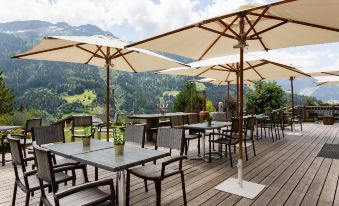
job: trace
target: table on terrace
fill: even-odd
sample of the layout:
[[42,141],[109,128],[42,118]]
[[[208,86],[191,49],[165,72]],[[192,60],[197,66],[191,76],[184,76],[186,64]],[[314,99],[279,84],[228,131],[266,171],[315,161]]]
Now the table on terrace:
[[[119,205],[125,205],[125,170],[132,167],[136,166],[159,159],[170,155],[170,152],[165,152],[149,149],[147,149],[131,145],[125,145],[124,151],[123,155],[115,155],[115,151],[113,146],[111,143],[105,142],[99,143],[99,140],[91,140],[91,146],[83,146],[81,142],[74,142],[62,144],[43,146],[49,149],[56,154],[86,164],[102,169],[117,173],[116,176],[117,180],[116,183],[118,186],[118,191]],[[109,147],[108,143],[109,144],[113,147]]]
[[205,132],[202,132],[202,157],[199,157],[202,159],[206,161],[208,161],[206,157],[205,146],[205,136],[206,130],[220,129],[224,127],[231,126],[231,122],[224,122],[212,121],[211,126],[209,126],[207,122],[200,123],[194,124],[186,124],[182,127],[185,129],[188,129],[201,130]]
[[[4,135],[0,135],[0,146],[2,157],[1,163],[3,167],[5,165],[5,161],[6,162],[12,161],[10,160],[6,161],[5,158],[5,148],[6,150],[4,143],[5,136]],[[21,128],[21,126],[13,126],[1,125],[0,128],[0,132],[4,132],[13,130]]]
[[159,126],[159,119],[164,118],[169,118],[172,116],[187,116],[191,114],[195,114],[197,113],[193,113],[175,112],[177,113],[173,113],[155,114],[144,114],[132,115],[128,116],[128,118],[133,119],[144,119],[146,122],[146,136],[148,141],[150,141],[152,140],[152,136],[153,134],[151,130],[153,128],[155,128]]

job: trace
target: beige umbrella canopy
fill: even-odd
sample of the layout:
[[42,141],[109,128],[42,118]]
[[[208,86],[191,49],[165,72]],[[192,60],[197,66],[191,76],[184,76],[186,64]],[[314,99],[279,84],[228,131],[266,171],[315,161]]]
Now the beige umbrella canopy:
[[[156,36],[129,45],[152,50],[162,51],[176,54],[199,60],[202,59],[239,53],[239,49],[234,49],[234,45],[238,45],[238,41],[243,33],[247,52],[255,51],[315,44],[335,42],[339,40],[338,34],[339,30],[338,20],[339,18],[339,1],[335,0],[285,0],[265,5],[251,4],[242,7],[237,10],[224,15],[202,21]],[[240,26],[242,20],[245,28],[240,33]]]
[[[239,114],[239,131],[242,131],[243,113],[242,107],[243,103],[243,70],[246,66],[244,63],[244,51],[257,51],[316,44],[335,42],[339,41],[339,27],[338,23],[339,15],[339,0],[286,0],[264,5],[248,5],[230,13],[203,21],[175,30],[128,45],[176,54],[199,60],[233,54],[240,54],[239,71],[240,87],[239,91],[240,101],[238,102]],[[240,188],[243,188],[242,179],[242,133],[239,133],[238,181]]]
[[[117,70],[129,72],[142,72],[158,70],[178,66],[183,66],[183,64],[150,51],[142,49],[132,48],[125,49],[126,43],[108,36],[56,36],[52,37],[45,37],[37,46],[26,52],[15,56],[13,58],[54,61],[76,63],[92,65],[100,67],[106,67],[106,81],[107,86],[106,91],[106,113],[107,117],[106,121],[110,123],[109,116],[109,101],[110,97],[109,76],[110,68]],[[107,142],[109,139],[109,124],[107,124]]]
[[[238,73],[240,72],[239,67],[239,56],[233,55],[234,56],[229,56],[206,59],[188,64],[189,67],[185,67],[175,68],[168,69],[157,72],[158,74],[177,75],[194,76],[199,77],[210,78],[221,81],[226,82],[236,82]],[[304,77],[311,76],[295,68],[290,66],[275,62],[252,55],[245,55],[244,60],[244,67],[243,71],[244,79],[255,81],[266,80],[276,80],[285,78],[296,77]]]
[[318,81],[315,82],[317,86],[324,86],[335,85],[339,84],[339,77],[337,76],[318,76],[320,77],[316,77],[314,78]]

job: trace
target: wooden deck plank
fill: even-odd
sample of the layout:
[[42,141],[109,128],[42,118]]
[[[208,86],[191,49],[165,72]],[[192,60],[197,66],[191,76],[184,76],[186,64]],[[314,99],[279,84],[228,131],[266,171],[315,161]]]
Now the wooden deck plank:
[[[339,171],[339,160],[333,160],[316,157],[317,153],[325,142],[330,143],[339,143],[339,129],[338,125],[326,126],[319,124],[310,124],[306,123],[304,127],[303,136],[299,137],[289,137],[273,142],[269,138],[256,141],[257,156],[253,158],[253,153],[252,148],[249,148],[249,161],[245,161],[244,179],[265,184],[268,186],[255,200],[250,200],[237,196],[215,190],[214,187],[221,182],[229,177],[236,177],[237,169],[231,168],[227,159],[214,159],[211,164],[198,160],[190,160],[184,161],[184,168],[185,174],[188,205],[243,205],[305,205],[309,206],[314,205],[339,205],[339,189],[338,185]],[[153,183],[149,182],[149,192],[145,192],[142,179],[132,177],[131,188],[131,203],[136,206],[151,205],[155,205],[155,192]],[[162,188],[162,205],[183,205],[180,179],[174,176],[163,182]],[[14,173],[11,164],[6,164],[6,166],[0,168],[0,205],[10,205],[13,191]],[[114,173],[100,170],[99,177],[101,179],[116,177]],[[25,198],[23,193],[18,189],[17,205],[24,205]],[[35,196],[31,198],[30,205],[38,205],[40,193],[36,192]],[[92,167],[88,167],[88,173],[91,181],[94,177],[94,171]],[[80,184],[82,180],[80,173],[76,184]],[[72,186],[70,185],[59,187],[62,189]],[[191,153],[197,152],[192,149]],[[236,161],[236,157],[232,160]]]

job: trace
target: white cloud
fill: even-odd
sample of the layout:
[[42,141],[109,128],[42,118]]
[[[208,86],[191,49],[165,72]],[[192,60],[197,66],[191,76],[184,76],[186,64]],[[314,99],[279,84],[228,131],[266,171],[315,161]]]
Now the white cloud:
[[186,25],[201,20],[201,19],[223,14],[237,8],[241,5],[251,2],[258,2],[258,0],[208,0],[208,3],[203,2],[207,0],[159,0],[156,2],[152,0],[103,0],[99,1],[93,0],[79,0],[75,1],[65,0],[0,0],[1,5],[0,10],[0,22],[4,22],[20,20],[29,20],[33,19],[49,21],[54,23],[63,21],[73,25],[93,24],[110,31],[114,34],[114,28],[118,26],[125,26],[132,29],[136,34],[136,39],[140,39]]

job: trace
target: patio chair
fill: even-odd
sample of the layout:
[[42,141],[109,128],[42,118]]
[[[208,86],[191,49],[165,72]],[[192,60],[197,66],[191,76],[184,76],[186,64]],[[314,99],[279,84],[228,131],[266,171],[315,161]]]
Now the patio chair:
[[1,155],[2,159],[1,157],[1,162],[2,166],[5,166],[6,160],[6,153],[8,149],[9,145],[9,144],[6,140],[6,135],[1,135],[0,133],[0,145]]
[[[200,146],[201,132],[204,132],[204,130],[190,129],[189,128],[189,133],[190,135],[194,135],[198,134],[199,135],[197,139],[198,155],[200,155]],[[199,114],[197,113],[195,114],[189,114],[187,118],[188,120],[188,124],[195,124],[199,123]],[[189,141],[188,144],[189,146]]]
[[[103,123],[98,124],[97,128],[98,126],[97,133],[98,139],[101,139],[101,133],[106,134],[107,128],[106,116],[105,114],[103,115],[98,115],[98,119],[99,118],[101,119]],[[115,125],[117,123],[118,119],[118,113],[115,113],[113,119],[109,122],[109,126]],[[113,134],[113,129],[109,129],[109,134]]]
[[267,137],[266,133],[266,129],[268,129],[270,132],[272,139],[273,143],[274,142],[274,138],[273,129],[277,140],[277,133],[276,129],[277,129],[276,121],[274,121],[276,118],[276,112],[272,112],[267,116],[269,116],[268,118],[264,118],[259,121],[258,122],[259,126],[261,130],[261,137],[264,129],[265,138]]
[[[170,153],[174,149],[178,149],[180,152],[180,156],[174,157],[159,164],[151,164],[130,169],[127,170],[126,201],[126,205],[129,205],[130,189],[130,178],[131,174],[140,178],[147,180],[154,181],[155,185],[156,193],[156,205],[159,206],[161,205],[161,182],[165,179],[171,176],[180,174],[181,176],[184,205],[187,205],[185,186],[184,175],[182,168],[182,161],[188,157],[183,156],[184,142],[184,132],[182,129],[172,128],[158,128],[156,148],[161,147],[170,148]],[[172,164],[174,163],[178,163],[178,169],[168,169],[168,165]]]
[[[83,138],[87,136],[92,136],[90,137],[94,138],[94,129],[92,121],[92,116],[75,116],[72,118],[71,137],[71,141],[74,142],[75,140],[75,138]],[[84,129],[88,127],[90,127],[90,134],[85,135],[84,133]]]
[[[65,139],[63,126],[61,125],[53,125],[49,126],[35,127],[32,132],[33,138],[37,145],[41,146],[41,145],[60,142],[65,143]],[[86,165],[76,161],[66,158],[62,158],[57,161],[54,154],[52,154],[53,164],[54,162],[53,167],[55,167],[70,166],[69,168],[72,172],[72,176],[74,177],[71,184],[75,185],[76,177],[76,175],[75,170],[80,168],[81,170],[85,172],[84,176],[88,176],[87,175]],[[75,166],[74,170],[71,166]]]
[[292,111],[291,129],[292,131],[292,124],[297,123],[299,123],[301,128],[301,132],[302,130],[302,109],[300,108],[294,108]]
[[284,139],[285,135],[284,137],[285,122],[285,116],[284,111],[280,110],[278,113],[279,121],[279,127],[282,133],[282,136]]
[[247,143],[249,140],[252,144],[252,145],[254,156],[256,156],[255,145],[254,141],[254,137],[255,121],[255,117],[250,117],[246,119],[245,118],[244,124],[245,122],[244,135],[243,137],[245,150],[246,160],[248,160]]
[[[83,184],[59,191],[58,184],[56,180],[56,173],[63,168],[58,168],[54,169],[52,162],[52,155],[50,151],[40,147],[37,144],[33,143],[33,146],[35,151],[37,166],[37,177],[41,188],[41,192],[40,205],[54,205],[58,206],[69,205],[115,205],[115,193],[112,179],[109,179],[100,181],[88,182],[88,180]],[[46,195],[43,185],[46,183],[51,186],[52,192]],[[107,193],[99,189],[99,187],[103,186],[110,186],[110,193]]]
[[[33,161],[34,157],[27,158],[23,156],[23,151],[21,147],[20,140],[18,136],[13,136],[8,138],[9,143],[12,156],[12,164],[14,168],[15,178],[14,188],[12,201],[12,205],[15,205],[17,189],[19,187],[26,195],[25,205],[29,205],[30,196],[33,196],[35,191],[39,190],[41,186],[42,187],[48,187],[48,184],[39,185],[39,183],[36,177],[36,170],[27,171],[26,167],[27,161]],[[61,168],[55,173],[55,179],[56,185],[62,183],[72,180],[72,177],[62,172],[65,171]],[[21,172],[20,170],[21,167]]]
[[[234,148],[234,153],[236,150],[236,144],[240,143],[239,142],[238,136],[239,132],[239,122],[238,124],[239,119],[233,117],[231,127],[229,130],[223,130],[223,132],[221,133],[210,133],[209,136],[209,162],[211,162],[211,153],[212,155],[211,149],[211,145],[213,142],[219,144],[220,146],[219,148],[220,158],[222,158],[222,145],[225,145],[225,156],[227,156],[227,150],[229,151],[229,155],[231,167],[233,167],[232,157],[232,153],[231,146],[235,147]],[[219,138],[217,139],[212,139],[210,138],[214,135],[218,135]],[[228,150],[227,148],[228,146]]]
[[28,139],[28,135],[32,133],[32,129],[35,127],[40,127],[42,123],[42,118],[32,118],[34,119],[28,119],[26,122],[26,124],[25,128],[22,132],[22,134],[17,136],[18,137],[20,137],[20,143],[22,146],[22,148],[24,152],[23,154],[25,158],[26,156],[26,147],[32,145],[32,143],[33,139],[29,138]]
[[[173,128],[182,128],[183,124],[184,126],[184,121],[183,116],[180,115],[170,116],[171,126]],[[188,150],[190,141],[196,139],[198,139],[202,136],[198,133],[199,134],[193,133],[195,134],[185,134],[184,137],[185,142],[184,140],[185,155],[187,155]],[[200,147],[198,147],[198,151],[200,154]]]
[[145,125],[126,125],[125,141],[130,142],[136,143],[140,144],[143,149],[145,145]]

